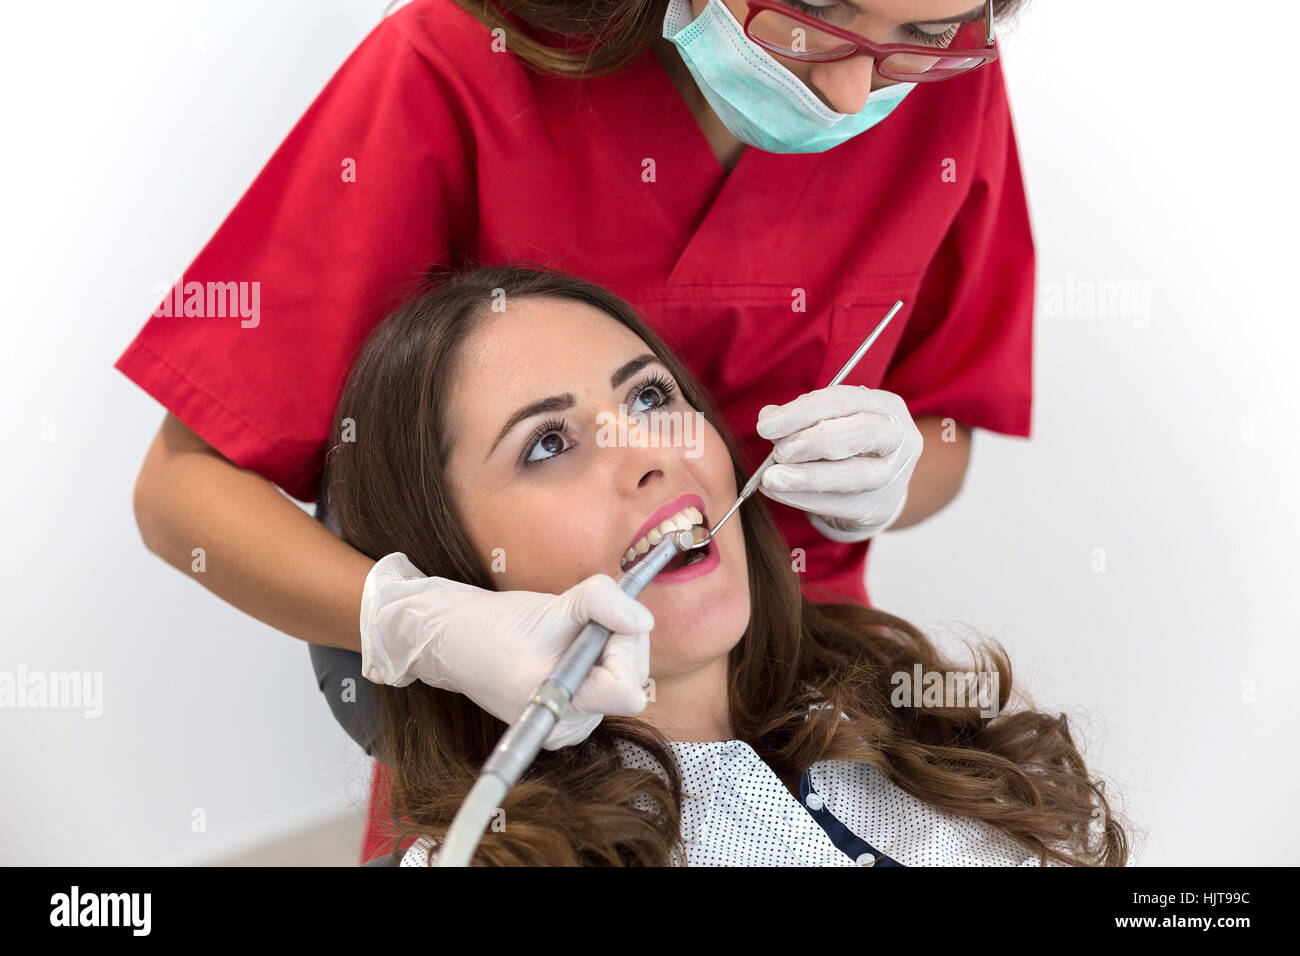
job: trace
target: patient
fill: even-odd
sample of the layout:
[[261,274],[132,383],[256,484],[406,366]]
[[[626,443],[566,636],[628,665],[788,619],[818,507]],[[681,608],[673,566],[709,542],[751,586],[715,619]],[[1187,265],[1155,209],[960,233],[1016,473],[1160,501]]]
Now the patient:
[[[790,553],[758,493],[719,532],[705,561],[651,582],[639,599],[656,617],[649,648],[653,698],[637,717],[606,717],[581,745],[543,752],[503,804],[475,854],[475,865],[822,865],[1025,864],[1124,865],[1129,839],[1073,743],[1065,717],[1006,707],[1011,695],[1011,667],[999,645],[977,649],[966,667],[949,661],[913,625],[878,609],[805,600]],[[698,382],[625,302],[604,289],[547,269],[502,267],[430,275],[429,284],[376,328],[364,346],[341,396],[327,467],[328,499],[345,540],[374,559],[401,550],[421,571],[488,589],[561,593],[595,572],[618,578],[650,519],[694,506],[710,527],[728,509],[745,479],[733,440]],[[466,697],[417,682],[403,688],[378,686],[385,729],[379,748],[390,771],[395,848],[416,836],[402,863],[427,864],[505,726]],[[601,413],[617,414],[621,404],[631,416],[690,411],[704,418],[697,447],[610,444],[597,438]],[[957,702],[898,695],[899,682],[919,672],[991,674],[995,700]],[[571,392],[572,406],[530,416],[501,432],[516,411],[545,397]]]

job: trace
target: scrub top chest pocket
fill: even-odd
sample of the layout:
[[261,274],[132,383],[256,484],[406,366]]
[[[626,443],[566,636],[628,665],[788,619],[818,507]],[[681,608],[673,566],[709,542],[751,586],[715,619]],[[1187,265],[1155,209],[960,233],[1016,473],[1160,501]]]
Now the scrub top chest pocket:
[[813,389],[825,388],[871,332],[897,301],[902,300],[904,305],[841,384],[862,385],[872,389],[882,388],[889,369],[904,337],[913,309],[919,276],[877,283],[867,292],[848,292],[840,295],[830,309],[827,343],[822,362],[816,373]]
[[751,454],[761,451],[754,464],[764,459],[771,444],[757,437],[755,427],[759,410],[765,405],[785,403],[816,387],[816,371],[825,363],[832,332],[832,311],[828,302],[811,300],[794,282],[764,286],[709,286],[660,289],[629,298],[656,331],[705,385],[714,402]]
[[713,286],[661,288],[630,298],[647,320],[708,388],[718,407],[756,466],[771,449],[771,443],[756,434],[758,410],[769,404],[783,405],[806,393],[826,386],[893,304],[902,297],[904,306],[845,381],[879,388],[902,337],[919,277],[874,280],[825,299],[793,282],[763,286]]

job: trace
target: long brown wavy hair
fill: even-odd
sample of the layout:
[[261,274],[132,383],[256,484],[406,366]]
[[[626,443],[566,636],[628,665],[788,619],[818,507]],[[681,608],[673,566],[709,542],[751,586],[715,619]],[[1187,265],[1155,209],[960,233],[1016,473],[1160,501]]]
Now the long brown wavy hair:
[[[668,0],[453,0],[456,4],[491,29],[503,29],[508,50],[538,72],[573,77],[596,76],[616,71],[637,60],[660,34]],[[994,0],[995,24],[1002,24],[1023,5],[1025,0]]]
[[[1125,830],[1107,803],[1102,783],[1091,779],[1064,716],[1006,708],[1012,692],[1011,665],[999,643],[971,648],[974,668],[956,667],[909,622],[873,607],[812,601],[804,597],[787,546],[761,495],[754,495],[741,510],[752,616],[728,659],[728,701],[734,730],[783,778],[800,774],[820,760],[845,759],[869,762],[901,789],[932,806],[987,822],[1048,860],[1084,865],[1124,865],[1129,850]],[[500,289],[507,297],[546,296],[589,303],[635,332],[670,371],[685,399],[717,428],[731,456],[738,489],[746,479],[736,443],[703,387],[627,302],[602,287],[543,267],[513,266],[452,270],[438,266],[415,286],[414,294],[374,329],[364,343],[341,396],[326,462],[325,497],[346,541],[373,559],[403,551],[422,572],[495,591],[494,577],[462,525],[444,467],[455,422],[447,419],[447,392],[455,382],[464,344]],[[581,745],[543,752],[502,804],[507,826],[486,833],[473,861],[483,865],[668,865],[680,860],[681,781],[664,736],[641,718],[605,718]],[[394,850],[412,834],[443,838],[457,809],[506,726],[464,696],[416,682],[404,688],[378,687],[383,726],[378,752],[390,770]],[[921,664],[922,672],[998,674],[998,713],[990,719],[973,700],[970,707],[893,706],[891,677]],[[657,760],[665,774],[622,766],[616,740],[640,745]]]

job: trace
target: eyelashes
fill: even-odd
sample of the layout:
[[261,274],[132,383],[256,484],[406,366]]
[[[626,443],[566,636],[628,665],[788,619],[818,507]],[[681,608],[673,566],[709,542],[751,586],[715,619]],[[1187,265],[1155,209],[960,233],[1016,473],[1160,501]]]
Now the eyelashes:
[[[571,434],[567,422],[562,419],[550,419],[540,424],[533,432],[526,442],[519,463],[525,467],[547,461],[553,460],[577,447],[577,441]],[[662,394],[662,400],[655,408],[665,407],[673,403],[677,388],[676,384],[665,372],[655,372],[636,386],[632,396],[632,404],[640,400],[645,393],[655,389]],[[547,449],[553,452],[545,457],[534,458],[533,454],[542,441],[554,435],[565,442],[565,447],[561,450]]]
[[[905,24],[903,28],[907,41],[929,46],[946,47],[955,37],[961,25],[954,22],[945,32],[938,34],[928,33],[911,24]],[[805,3],[800,0],[782,0],[788,5],[795,9],[823,20],[828,19],[835,4],[817,6]]]
[[831,8],[835,5],[813,5],[802,2],[802,0],[782,0],[788,5],[795,9],[821,19],[826,19],[829,15]]
[[946,47],[955,37],[959,29],[959,24],[954,24],[941,34],[933,34],[924,32],[909,24],[904,28],[908,38],[921,44],[939,47]]
[[637,387],[635,399],[639,399],[649,388],[655,388],[663,394],[663,401],[661,407],[672,403],[677,386],[671,378],[662,372],[655,372]]
[[557,457],[570,451],[577,444],[567,434],[567,423],[560,419],[550,419],[538,426],[526,443],[521,461],[522,466],[528,466],[547,459],[532,459],[532,453],[543,439],[552,435],[561,436],[568,443],[564,450],[555,453],[552,457]]

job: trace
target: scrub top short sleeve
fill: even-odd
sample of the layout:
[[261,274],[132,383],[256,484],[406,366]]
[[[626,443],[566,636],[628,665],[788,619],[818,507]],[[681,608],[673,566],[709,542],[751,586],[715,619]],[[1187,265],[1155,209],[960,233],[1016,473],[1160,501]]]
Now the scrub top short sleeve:
[[430,263],[445,256],[462,216],[469,174],[464,123],[444,74],[415,52],[395,17],[387,18],[374,28],[336,71],[115,365],[232,462],[266,476],[298,500],[313,501],[336,403],[364,334],[410,289]]
[[1032,355],[1035,251],[1013,124],[999,63],[988,69],[990,94],[972,170],[939,164],[958,189],[964,176],[970,175],[969,189],[947,233],[924,274],[912,314],[880,388],[900,394],[914,418],[932,415],[951,417],[961,424],[1024,437],[1030,436],[1032,396]]

